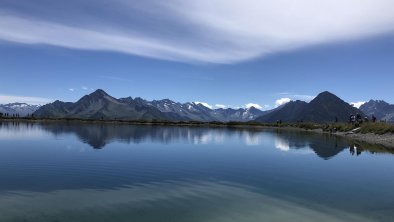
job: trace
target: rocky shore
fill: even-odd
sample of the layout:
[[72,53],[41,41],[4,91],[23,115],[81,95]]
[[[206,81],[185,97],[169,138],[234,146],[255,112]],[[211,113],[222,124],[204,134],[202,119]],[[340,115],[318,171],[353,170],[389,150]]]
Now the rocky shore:
[[343,133],[345,132],[342,132],[338,133],[334,133],[340,136],[344,136],[348,138],[365,142],[372,144],[377,144],[385,146],[385,147],[394,149],[394,134],[392,133],[388,133],[380,135],[371,133],[365,133],[367,134],[349,132]]

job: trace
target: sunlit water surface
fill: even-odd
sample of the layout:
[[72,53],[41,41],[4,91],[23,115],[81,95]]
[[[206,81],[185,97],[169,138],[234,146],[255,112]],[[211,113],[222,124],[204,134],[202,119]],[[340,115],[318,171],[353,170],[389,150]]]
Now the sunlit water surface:
[[35,124],[0,122],[0,221],[38,221],[42,222],[85,221],[99,222],[116,221],[189,222],[200,221],[247,222],[276,221],[394,221],[394,153],[383,147],[364,144],[332,136],[288,130],[210,128],[197,127],[151,126],[69,124]]

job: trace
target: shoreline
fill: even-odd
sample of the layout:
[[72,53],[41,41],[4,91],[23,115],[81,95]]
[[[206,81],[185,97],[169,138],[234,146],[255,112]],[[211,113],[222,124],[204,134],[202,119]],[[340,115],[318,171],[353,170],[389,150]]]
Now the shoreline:
[[230,122],[226,123],[222,122],[200,122],[196,121],[184,122],[156,121],[137,121],[115,120],[99,120],[77,119],[42,119],[20,118],[2,118],[0,122],[15,122],[38,123],[69,123],[92,124],[139,125],[162,126],[170,126],[193,127],[208,127],[215,128],[219,127],[224,128],[265,129],[297,130],[300,131],[334,135],[354,140],[371,144],[381,145],[389,149],[394,149],[394,133],[374,134],[376,133],[364,133],[352,131],[342,132],[336,132],[324,131],[323,128],[317,128],[313,129],[305,128],[301,126],[289,125],[278,126],[277,124],[266,124],[235,122]]
[[394,150],[394,134],[392,133],[388,133],[380,135],[379,134],[369,133],[364,133],[366,134],[360,133],[347,133],[342,132],[338,133],[334,133],[336,135],[348,138],[359,141],[365,142],[371,144],[381,145],[387,148],[392,149]]

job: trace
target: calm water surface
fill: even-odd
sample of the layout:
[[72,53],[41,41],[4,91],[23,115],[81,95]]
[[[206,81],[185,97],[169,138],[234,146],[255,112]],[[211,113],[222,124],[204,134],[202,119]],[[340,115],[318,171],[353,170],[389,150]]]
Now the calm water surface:
[[394,153],[382,147],[359,143],[332,136],[294,131],[230,129],[220,128],[181,127],[69,124],[33,124],[0,122],[0,221],[38,221],[42,222],[85,221],[120,221],[152,222],[219,221],[253,222],[270,221],[394,221]]

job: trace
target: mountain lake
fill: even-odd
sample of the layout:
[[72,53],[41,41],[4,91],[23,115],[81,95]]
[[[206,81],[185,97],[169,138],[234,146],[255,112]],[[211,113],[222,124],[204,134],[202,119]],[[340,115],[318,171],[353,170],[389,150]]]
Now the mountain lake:
[[381,146],[371,145],[326,134],[311,133],[295,130],[236,128],[214,128],[174,126],[127,125],[63,123],[42,123],[0,122],[0,222],[70,222],[146,221],[159,222],[211,222],[312,221],[394,221],[394,151]]

